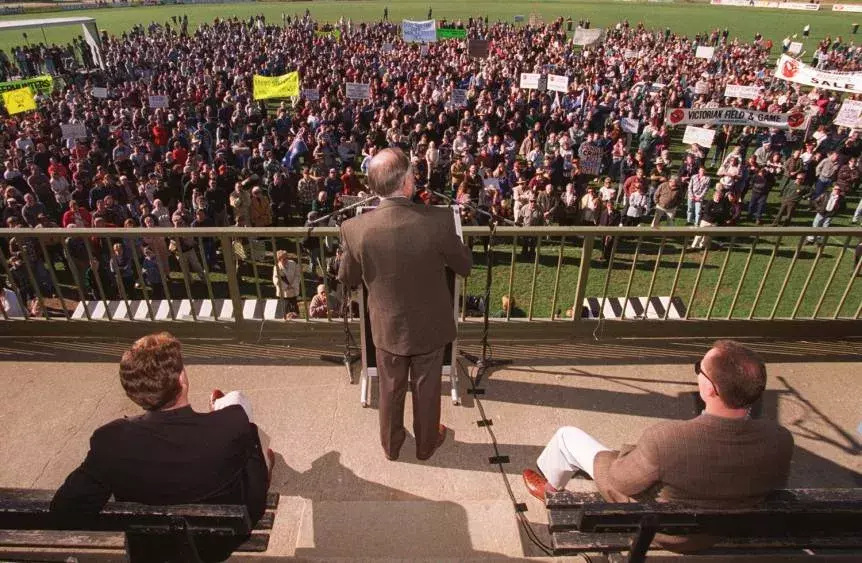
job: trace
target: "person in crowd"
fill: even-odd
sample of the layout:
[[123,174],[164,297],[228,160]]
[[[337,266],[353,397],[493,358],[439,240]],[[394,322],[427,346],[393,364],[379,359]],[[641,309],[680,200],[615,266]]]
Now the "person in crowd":
[[527,316],[526,312],[517,305],[514,298],[504,294],[501,298],[501,309],[497,311],[491,316],[494,318],[526,318]]
[[602,258],[605,262],[610,258],[614,243],[615,238],[611,233],[611,227],[615,227],[619,226],[621,222],[620,217],[620,213],[617,209],[613,201],[608,200],[603,203],[600,215],[598,219],[597,225],[603,227],[608,227],[605,235],[601,238],[602,246]]
[[[812,201],[816,214],[812,223],[812,228],[828,228],[832,220],[843,207],[845,198],[839,185],[834,185],[830,193],[823,193]],[[821,236],[808,236],[806,242],[811,243],[816,242],[822,244],[825,239]]]
[[[602,497],[609,502],[630,502],[653,499],[705,508],[742,508],[757,505],[773,491],[787,486],[794,443],[792,433],[772,420],[750,418],[750,410],[760,399],[766,387],[766,365],[752,350],[737,342],[720,339],[694,366],[699,395],[705,406],[701,414],[691,420],[662,422],[644,430],[636,444],[612,451],[582,429],[569,426],[558,429],[537,459],[538,471],[525,469],[523,476],[528,492],[544,502],[546,493],[562,490],[575,474],[581,472],[593,479]],[[664,547],[680,551],[690,551],[709,546],[714,540],[704,536],[660,535],[655,538]]]
[[654,195],[654,199],[655,209],[652,223],[652,227],[659,227],[663,217],[667,217],[668,226],[673,226],[674,219],[678,208],[682,202],[684,197],[684,192],[682,184],[678,176],[673,176],[667,181],[659,185]]
[[711,183],[711,179],[706,173],[706,169],[701,166],[695,175],[690,178],[688,185],[687,199],[688,203],[687,214],[687,222],[695,227],[700,224],[702,202],[710,188]]
[[273,284],[276,290],[276,297],[284,302],[284,319],[291,319],[296,318],[299,312],[298,305],[298,298],[302,293],[302,275],[301,268],[295,261],[290,258],[286,250],[276,250],[276,263],[273,268],[272,279]]
[[412,374],[413,425],[417,459],[428,460],[446,439],[446,427],[440,424],[441,377],[444,349],[456,336],[455,322],[452,315],[453,301],[447,281],[446,267],[458,275],[467,276],[472,266],[472,254],[457,235],[451,210],[413,204],[415,185],[408,157],[399,149],[383,149],[369,164],[368,185],[382,200],[376,211],[345,221],[341,227],[341,239],[344,252],[338,279],[349,289],[364,283],[368,289],[368,306],[376,352],[380,390],[380,440],[387,460],[397,460],[407,433],[402,420],[408,382],[408,372]]
[[780,206],[772,224],[774,226],[787,226],[791,224],[795,210],[803,198],[807,196],[810,190],[805,183],[805,174],[802,172],[798,172],[793,182],[788,184],[782,189]]
[[[98,514],[111,497],[119,501],[158,505],[204,504],[230,504],[246,506],[253,527],[264,513],[274,457],[272,449],[264,453],[248,399],[239,392],[224,393],[213,390],[208,413],[194,412],[189,400],[190,380],[184,365],[180,341],[165,332],[139,338],[120,359],[119,378],[126,395],[146,412],[139,416],[118,419],[97,429],[90,438],[90,448],[82,464],[69,475],[53,497],[50,508],[59,518],[75,522],[84,517]],[[195,542],[203,561],[225,560],[247,537],[225,537]],[[156,560],[168,553],[169,543],[150,538],[146,547],[147,557]]]
[[[521,208],[521,214],[518,218],[518,224],[525,227],[536,227],[544,225],[544,216],[541,209],[537,206],[537,197],[534,193],[530,193],[527,206]],[[535,256],[535,252],[537,244],[537,237],[532,236],[519,237],[521,241],[521,248],[520,257],[525,260],[532,260]]]
[[[729,203],[726,197],[723,188],[720,186],[715,189],[712,199],[703,202],[703,208],[701,214],[701,223],[697,226],[702,227],[711,227],[723,225],[728,220],[730,213]],[[705,248],[709,248],[710,242],[710,237],[705,235],[698,234],[693,240],[689,249],[701,250]]]
[[340,305],[337,296],[333,295],[328,292],[325,284],[318,284],[316,292],[309,305],[309,318],[319,318],[317,319],[334,318],[340,316]]

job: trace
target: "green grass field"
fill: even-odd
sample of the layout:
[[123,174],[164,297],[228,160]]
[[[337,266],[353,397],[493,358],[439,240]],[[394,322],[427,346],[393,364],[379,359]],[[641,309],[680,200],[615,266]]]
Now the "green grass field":
[[[854,316],[862,300],[862,280],[847,286],[853,271],[852,251],[859,238],[852,239],[848,251],[841,253],[845,241],[833,237],[825,247],[804,246],[796,257],[796,240],[785,240],[776,248],[773,239],[763,239],[751,253],[750,241],[738,241],[725,264],[726,250],[714,250],[704,257],[703,253],[687,253],[680,262],[680,245],[666,245],[654,281],[652,280],[660,239],[645,238],[639,249],[635,240],[622,241],[609,277],[606,265],[593,258],[586,296],[644,297],[651,283],[653,296],[679,295],[690,309],[693,317],[705,317],[711,307],[713,318],[727,317],[732,311],[733,318],[791,316],[798,303],[797,317],[812,316],[824,291],[828,290],[817,316]],[[390,20],[425,19],[430,4],[435,18],[466,18],[471,15],[512,22],[513,15],[538,13],[547,21],[559,16],[591,20],[593,26],[607,26],[624,19],[651,27],[667,27],[690,35],[718,27],[730,29],[730,36],[749,42],[757,31],[779,44],[784,35],[800,34],[805,23],[813,27],[804,47],[810,53],[818,40],[828,35],[851,39],[850,26],[856,20],[862,22],[862,14],[837,14],[826,9],[816,13],[761,9],[716,7],[705,4],[664,4],[633,2],[544,1],[527,3],[501,2],[436,2],[324,1],[313,2],[263,3],[127,8],[41,14],[37,17],[89,15],[96,18],[98,27],[116,35],[135,24],[168,21],[172,15],[188,14],[192,28],[216,17],[264,15],[271,21],[280,21],[282,13],[301,14],[308,8],[317,20],[331,21],[343,16],[357,21],[381,19],[384,5],[388,5]],[[549,317],[552,313],[572,306],[581,254],[581,241],[567,241],[561,247],[558,241],[545,241],[538,264],[516,260],[510,269],[511,246],[496,245],[491,304],[497,310],[501,296],[510,292],[524,309],[537,317]],[[246,296],[272,297],[269,258],[255,272],[247,262],[240,269],[241,292]],[[483,294],[485,275],[485,256],[476,245],[476,266],[467,286],[468,294]],[[66,41],[79,34],[78,26],[45,29],[48,41]],[[228,295],[225,274],[212,273],[212,288],[217,297]],[[23,42],[20,31],[0,33],[0,49]],[[810,226],[811,212],[797,212],[795,226]],[[772,194],[766,218],[777,210],[777,194]],[[848,226],[849,214],[845,211],[832,225]],[[42,32],[31,30],[29,39],[42,41]],[[177,289],[182,296],[181,276],[176,272]],[[844,306],[836,312],[837,305],[847,291]],[[835,275],[827,290],[826,286],[834,267]],[[850,198],[851,209],[855,208],[856,198]],[[698,280],[701,259],[705,264]],[[762,285],[762,296],[754,305]]]
[[[96,18],[99,28],[118,34],[136,24],[168,21],[172,15],[188,14],[192,28],[218,17],[264,15],[271,21],[280,21],[281,14],[304,13],[307,8],[317,20],[332,21],[343,16],[357,21],[381,19],[384,6],[388,6],[390,20],[424,19],[430,5],[435,18],[465,18],[471,16],[488,16],[490,20],[512,21],[513,15],[538,13],[547,21],[559,16],[590,20],[594,26],[606,26],[627,18],[631,23],[642,22],[649,27],[668,27],[691,35],[717,27],[730,29],[730,36],[749,41],[757,31],[779,44],[783,36],[800,33],[804,25],[811,24],[813,33],[804,46],[811,52],[816,41],[828,35],[849,38],[851,25],[854,20],[862,22],[862,14],[835,14],[828,8],[815,13],[767,9],[721,7],[691,3],[664,4],[607,0],[603,1],[576,1],[496,2],[479,0],[470,3],[451,1],[342,1],[318,0],[313,2],[269,2],[230,4],[141,7],[46,13],[4,17],[0,20],[41,17],[90,16]],[[49,42],[65,42],[80,33],[79,26],[45,28],[45,36]],[[24,41],[20,31],[0,32],[0,48],[7,49]],[[43,41],[42,31],[32,30],[27,33],[31,41]]]

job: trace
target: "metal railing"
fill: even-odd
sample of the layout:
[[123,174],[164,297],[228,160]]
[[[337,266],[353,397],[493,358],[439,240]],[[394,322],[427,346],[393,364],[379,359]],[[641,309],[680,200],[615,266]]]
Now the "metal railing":
[[[579,227],[497,228],[489,251],[489,228],[465,226],[464,233],[474,252],[474,271],[462,286],[461,319],[481,316],[481,306],[489,307],[495,322],[547,321],[604,326],[617,321],[653,321],[667,324],[688,321],[857,321],[862,311],[862,282],[857,247],[862,241],[862,228],[802,228],[730,227],[701,229],[641,226],[609,228]],[[272,278],[276,250],[284,250],[302,266],[304,283],[300,284],[298,322],[333,322],[338,312],[327,310],[326,319],[310,319],[308,305],[339,235],[336,228],[212,228],[189,229],[158,228],[152,229],[11,229],[0,232],[0,275],[7,280],[5,306],[0,311],[8,329],[20,321],[128,323],[205,321],[223,324],[283,320],[284,300],[277,298]],[[493,273],[488,303],[482,304],[489,258]],[[157,249],[156,267],[140,252],[144,242]],[[690,248],[695,236],[704,236],[704,250]],[[114,254],[113,245],[120,242],[131,252]],[[500,304],[505,294],[515,303],[505,311]],[[643,327],[645,337],[654,329]]]

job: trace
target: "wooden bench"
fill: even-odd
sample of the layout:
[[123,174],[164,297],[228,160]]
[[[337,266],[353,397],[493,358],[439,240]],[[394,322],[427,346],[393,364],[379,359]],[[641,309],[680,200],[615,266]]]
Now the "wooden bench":
[[596,493],[578,493],[563,491],[548,494],[546,504],[554,554],[559,555],[587,552],[629,552],[628,562],[643,562],[657,532],[674,535],[707,534],[718,538],[717,544],[702,553],[732,552],[757,554],[769,550],[862,549],[862,489],[794,489],[777,491],[765,502],[755,507],[739,509],[701,509],[674,503],[653,502],[639,503],[607,503]]
[[252,531],[246,507],[241,505],[200,505],[154,506],[122,502],[109,502],[98,516],[87,519],[73,530],[66,523],[62,523],[48,510],[54,491],[37,489],[16,489],[0,488],[0,560],[12,554],[18,559],[61,560],[74,553],[108,551],[125,551],[129,561],[144,561],[142,548],[156,540],[170,543],[178,561],[198,561],[194,538],[239,536],[252,535],[235,551],[261,553],[267,550],[279,499],[277,494],[270,493],[267,497],[267,510]]

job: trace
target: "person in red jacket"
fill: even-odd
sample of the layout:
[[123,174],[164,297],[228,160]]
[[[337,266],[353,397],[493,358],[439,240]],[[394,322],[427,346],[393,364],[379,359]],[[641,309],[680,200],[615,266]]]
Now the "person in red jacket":
[[62,225],[65,229],[71,224],[73,224],[80,228],[88,228],[92,226],[92,217],[88,210],[82,207],[74,200],[69,202],[69,209],[63,214],[62,221]]
[[151,132],[153,137],[153,141],[159,150],[163,150],[167,148],[169,137],[169,131],[160,120],[152,127]]

